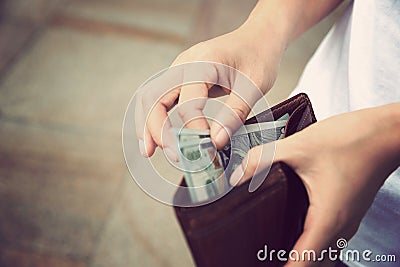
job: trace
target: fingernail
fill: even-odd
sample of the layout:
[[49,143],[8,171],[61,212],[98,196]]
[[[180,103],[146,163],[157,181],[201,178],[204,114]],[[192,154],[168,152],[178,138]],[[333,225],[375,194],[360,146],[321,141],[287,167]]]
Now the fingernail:
[[215,137],[215,143],[218,145],[222,145],[226,144],[229,140],[229,136],[225,129],[221,127],[218,131]]
[[168,147],[166,147],[163,149],[165,154],[167,158],[175,162],[178,162],[178,158],[176,153],[170,148]]
[[143,157],[147,157],[147,154],[145,149],[144,142],[143,140],[139,139],[139,148],[140,152]]
[[230,180],[231,187],[232,186],[234,186],[238,184],[238,183],[241,179],[244,173],[242,165],[240,164],[231,175]]

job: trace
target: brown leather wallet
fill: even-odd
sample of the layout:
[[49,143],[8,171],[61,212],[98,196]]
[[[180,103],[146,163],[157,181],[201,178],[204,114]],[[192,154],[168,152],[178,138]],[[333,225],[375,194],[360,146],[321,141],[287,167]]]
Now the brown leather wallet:
[[[278,260],[275,255],[271,262],[269,258],[262,260],[265,255],[260,255],[261,261],[256,254],[267,246],[267,251],[285,249],[288,253],[302,232],[305,217],[309,203],[307,193],[303,184],[299,177],[289,166],[282,162],[273,164],[269,173],[263,183],[256,191],[248,193],[249,181],[232,189],[227,195],[216,201],[206,205],[195,207],[175,207],[176,215],[181,226],[197,266],[281,266],[285,263]],[[289,116],[285,132],[285,137],[300,131],[316,121],[315,116],[309,98],[304,94],[299,94],[271,108],[272,113],[274,118],[279,118],[288,112]],[[257,121],[254,117],[246,121],[246,125],[264,121],[263,116],[270,118],[270,110],[257,115]],[[183,195],[183,191],[179,190],[175,193],[175,198],[188,197]],[[183,180],[182,185],[186,185]]]

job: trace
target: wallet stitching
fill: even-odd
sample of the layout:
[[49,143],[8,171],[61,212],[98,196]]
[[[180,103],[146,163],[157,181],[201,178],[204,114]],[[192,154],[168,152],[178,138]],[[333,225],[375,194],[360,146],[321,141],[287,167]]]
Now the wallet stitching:
[[[296,102],[299,102],[298,106],[300,106],[304,103],[308,104],[309,105],[311,104],[309,100],[304,94],[300,94],[297,98],[292,99],[292,100],[285,103],[285,101],[281,103],[283,105],[279,105],[279,103],[276,109],[274,109],[275,114],[276,113],[278,113],[282,110],[286,109],[291,106]],[[291,113],[295,110],[293,110],[289,112]],[[297,109],[297,106],[296,108],[293,109]]]
[[301,113],[303,116],[304,112],[304,108],[308,107],[307,106],[307,103],[304,102],[297,106],[292,112],[286,124],[285,131],[285,137],[286,137],[292,134],[288,134],[289,130],[289,129],[293,128],[292,125],[294,124],[298,126],[294,127],[296,130],[295,132],[299,131],[300,123],[299,119],[294,122],[293,121],[293,117],[298,113],[303,112]]
[[300,94],[296,99],[296,97],[293,99],[288,99],[280,104],[279,106],[279,103],[276,107],[276,111],[279,111],[284,108],[291,105],[295,102],[300,101],[298,102],[302,102],[306,99],[304,95],[305,94]]
[[312,123],[316,122],[317,121],[315,116],[314,111],[312,107],[312,105],[310,99],[308,97],[304,97],[306,98],[307,106],[309,107],[311,116]]
[[[276,109],[275,108],[275,112],[279,112],[284,109],[287,109],[287,107],[292,105],[294,101],[295,102],[296,102],[296,98],[295,100],[289,102],[284,105],[283,105],[280,107]],[[300,102],[304,101],[302,99],[298,99],[301,100],[303,101],[300,101]],[[290,114],[292,112],[291,110]]]
[[304,124],[305,120],[309,117],[310,113],[311,112],[304,111],[306,112],[306,116],[304,116],[300,124],[300,129],[304,129]]

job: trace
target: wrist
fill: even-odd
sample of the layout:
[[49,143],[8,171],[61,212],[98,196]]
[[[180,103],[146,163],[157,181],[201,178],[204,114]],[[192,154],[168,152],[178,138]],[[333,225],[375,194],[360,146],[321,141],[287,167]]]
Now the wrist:
[[259,0],[259,1],[244,24],[259,30],[259,35],[268,37],[270,39],[263,39],[266,40],[276,42],[285,50],[291,43],[307,30],[329,14],[344,1],[342,0],[300,0],[296,1],[290,0]]
[[270,43],[274,43],[279,50],[285,51],[291,42],[295,39],[299,20],[302,15],[303,5],[304,1],[296,1],[290,4],[284,0],[260,0],[245,22],[242,27],[255,32],[260,39],[260,43],[265,44],[266,42]]

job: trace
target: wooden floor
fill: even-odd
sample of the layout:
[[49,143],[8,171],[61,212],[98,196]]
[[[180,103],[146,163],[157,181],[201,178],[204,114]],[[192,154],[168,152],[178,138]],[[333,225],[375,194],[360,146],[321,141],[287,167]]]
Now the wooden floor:
[[[198,42],[232,30],[245,20],[256,1],[208,0],[113,0],[57,0],[9,0],[0,2],[0,259],[0,267],[37,266],[193,266],[190,255],[171,208],[148,197],[131,179],[124,162],[121,144],[121,127],[126,105],[138,86],[150,76],[169,65],[181,51]],[[272,92],[267,97],[272,104],[285,98],[294,87],[305,64],[332,23],[330,18],[298,40],[288,51],[281,68],[279,78]]]

